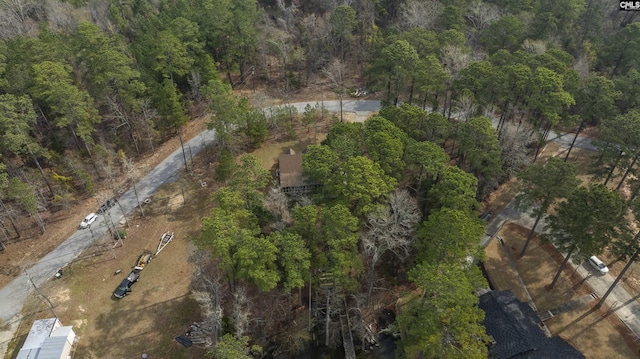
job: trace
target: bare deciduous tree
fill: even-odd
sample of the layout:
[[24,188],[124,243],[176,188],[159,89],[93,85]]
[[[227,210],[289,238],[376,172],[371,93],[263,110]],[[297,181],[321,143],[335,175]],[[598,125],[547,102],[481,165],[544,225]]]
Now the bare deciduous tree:
[[77,25],[78,17],[74,16],[75,12],[74,6],[69,3],[56,0],[44,0],[43,5],[43,10],[50,28],[54,30],[60,30],[69,32]]
[[37,22],[31,17],[41,9],[37,2],[33,0],[0,0],[0,38],[7,40],[21,35],[34,36],[37,34],[38,26]]
[[460,71],[468,65],[471,60],[471,56],[466,49],[458,46],[450,45],[445,45],[441,50],[442,54],[442,58],[443,64],[447,71],[451,76],[454,79]]
[[110,7],[110,3],[105,1],[89,1],[87,5],[87,10],[90,16],[93,23],[100,27],[100,29],[106,32],[112,31],[113,26],[111,22]]
[[581,79],[585,80],[590,77],[591,70],[590,72],[591,66],[592,66],[591,61],[587,55],[583,53],[577,59],[573,66],[573,68],[579,75]]
[[345,62],[341,59],[335,58],[330,62],[328,66],[323,69],[323,72],[327,78],[331,81],[333,88],[337,91],[339,95],[340,107],[340,120],[343,121],[343,98],[346,87],[345,80],[347,77],[347,67]]
[[309,77],[315,73],[317,69],[325,67],[329,61],[330,53],[328,50],[331,36],[331,30],[326,18],[314,14],[310,14],[302,19],[297,27],[300,29],[299,41],[309,44],[305,48],[305,77],[309,83]]
[[0,0],[0,7],[1,9],[10,11],[14,18],[20,22],[26,21],[33,11],[37,6],[36,1],[32,0]]
[[545,41],[541,40],[535,40],[525,39],[522,45],[523,50],[529,53],[536,55],[540,55],[545,53],[547,49],[547,46]]
[[469,5],[468,10],[466,16],[473,25],[477,30],[481,31],[487,28],[491,23],[495,22],[500,19],[502,15],[499,7],[493,4],[481,1],[475,0]]
[[444,9],[444,7],[438,0],[411,0],[400,6],[399,10],[397,26],[404,30],[415,28],[420,28],[431,29]]
[[528,128],[521,128],[517,125],[508,122],[501,130],[499,138],[502,149],[501,155],[504,173],[509,178],[516,175],[519,171],[531,162],[531,152],[528,146],[534,143],[537,139]]
[[444,105],[442,109],[442,115],[450,118],[453,105],[452,100],[452,86],[454,81],[458,78],[460,71],[468,65],[471,61],[471,56],[465,48],[452,45],[446,45],[441,48],[443,66],[449,75],[447,86],[448,88],[445,94]]
[[478,109],[478,105],[476,104],[475,100],[472,95],[465,95],[467,94],[461,96],[456,102],[455,109],[460,117],[466,122],[471,118],[475,116]]
[[340,314],[344,297],[334,288],[328,286],[324,288],[318,287],[315,292],[314,311],[314,317],[318,319],[323,325],[325,329],[325,346],[332,349],[340,347],[342,343],[340,323],[338,321],[334,321],[333,318],[337,318]]
[[157,137],[158,130],[154,128],[154,122],[158,117],[158,113],[156,108],[152,105],[152,101],[148,98],[144,98],[141,102],[141,116],[138,117],[135,125],[139,133],[143,133],[148,141],[149,146],[153,153],[155,153],[154,139]]
[[233,299],[232,314],[234,320],[235,328],[236,332],[235,333],[236,338],[240,339],[248,329],[250,320],[250,314],[246,307],[247,305],[247,299],[245,291],[243,287],[237,287],[233,295]]
[[284,230],[286,226],[292,224],[292,219],[288,204],[288,199],[286,195],[279,186],[274,186],[269,188],[268,192],[263,201],[265,208],[272,214],[273,214],[277,221],[271,226],[278,230]]
[[222,322],[224,314],[222,307],[222,295],[221,282],[219,277],[214,278],[210,278],[202,273],[198,273],[197,278],[201,278],[203,286],[203,290],[196,290],[192,292],[195,300],[200,304],[201,312],[204,318],[203,323],[207,331],[211,333],[211,337],[207,339],[205,346],[207,348],[215,346],[217,344],[220,332],[222,328]]
[[399,190],[391,194],[388,205],[379,207],[367,216],[367,229],[361,237],[364,249],[370,258],[369,266],[367,276],[367,283],[368,289],[367,298],[370,298],[373,285],[376,279],[375,272],[375,267],[384,253],[389,251],[396,255],[398,258],[403,259],[409,254],[410,247],[413,240],[416,227],[422,217],[418,205],[417,200],[411,196],[407,190]]

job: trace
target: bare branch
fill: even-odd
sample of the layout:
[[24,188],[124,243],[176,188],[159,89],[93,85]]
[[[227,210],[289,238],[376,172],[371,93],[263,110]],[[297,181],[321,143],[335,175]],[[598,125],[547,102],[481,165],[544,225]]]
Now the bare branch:
[[381,206],[368,215],[367,229],[361,237],[365,252],[371,256],[372,265],[374,266],[386,251],[390,251],[403,260],[409,253],[410,246],[414,239],[414,235],[416,227],[421,217],[416,200],[405,190],[400,190],[395,192],[391,195],[387,206]]
[[481,31],[487,28],[490,24],[499,20],[502,16],[501,11],[496,5],[488,3],[481,1],[475,0],[470,4],[468,8],[468,12],[466,16],[471,22],[475,28]]
[[414,28],[420,28],[431,29],[442,12],[444,7],[441,3],[435,0],[411,0],[401,6],[399,10],[398,21],[397,23],[398,27],[404,30],[408,30]]

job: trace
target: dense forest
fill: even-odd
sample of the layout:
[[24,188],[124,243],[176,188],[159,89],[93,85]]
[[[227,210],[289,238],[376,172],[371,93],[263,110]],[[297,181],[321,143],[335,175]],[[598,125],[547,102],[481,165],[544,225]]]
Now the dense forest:
[[[114,177],[136,178],[133,161],[179,131],[190,119],[210,114],[209,126],[218,132],[216,180],[224,186],[212,196],[216,206],[203,220],[202,234],[194,240],[201,249],[210,250],[221,278],[208,277],[194,293],[202,304],[202,314],[212,331],[211,350],[216,359],[258,355],[257,344],[270,356],[287,357],[305,350],[313,342],[333,349],[342,345],[339,318],[347,314],[355,324],[354,335],[364,343],[376,337],[362,316],[379,308],[385,291],[405,292],[397,320],[385,330],[399,335],[397,358],[485,358],[487,340],[475,290],[488,286],[477,267],[469,264],[469,257],[483,258],[478,242],[484,231],[478,216],[481,201],[501,183],[522,171],[523,193],[518,202],[524,207],[540,206],[533,211],[540,219],[556,199],[569,198],[551,219],[552,242],[581,257],[609,243],[574,243],[566,234],[581,233],[569,223],[578,217],[604,238],[614,238],[622,224],[605,215],[633,208],[604,186],[614,180],[631,187],[630,204],[640,189],[636,166],[640,145],[640,24],[634,11],[620,11],[618,2],[599,0],[353,0],[349,1],[215,0],[0,0],[0,241],[22,236],[16,218],[28,215],[43,234],[47,227],[40,213],[65,209]],[[270,176],[252,156],[234,157],[261,144],[272,132],[294,134],[292,109],[264,112],[234,91],[257,86],[284,101],[302,89],[327,84],[340,100],[365,88],[388,106],[363,124],[336,122],[322,144],[309,146],[303,157],[306,180],[322,185],[320,191],[291,200],[270,185]],[[596,173],[605,183],[576,190],[575,172],[567,162],[530,165],[555,130],[581,131],[601,128]],[[600,202],[607,199],[600,212],[579,217],[573,204]],[[310,108],[295,118],[308,126],[324,114],[322,109]],[[287,308],[280,317],[269,316],[267,304],[279,301]],[[629,256],[638,246],[629,240],[619,247],[620,256]],[[557,176],[568,175],[565,188],[557,188]]]

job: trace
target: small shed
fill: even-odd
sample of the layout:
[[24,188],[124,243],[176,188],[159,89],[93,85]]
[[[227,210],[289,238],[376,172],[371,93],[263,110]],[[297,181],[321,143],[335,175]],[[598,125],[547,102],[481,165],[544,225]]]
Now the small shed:
[[21,349],[15,359],[66,359],[71,358],[71,354],[73,343],[75,339],[75,334],[71,326],[62,326],[61,322],[56,318],[50,318],[48,319],[36,320],[32,325],[31,329]]
[[318,184],[308,184],[303,177],[302,155],[296,153],[291,147],[285,153],[280,155],[278,159],[278,168],[276,172],[282,191],[288,194],[299,194],[306,193],[318,187]]

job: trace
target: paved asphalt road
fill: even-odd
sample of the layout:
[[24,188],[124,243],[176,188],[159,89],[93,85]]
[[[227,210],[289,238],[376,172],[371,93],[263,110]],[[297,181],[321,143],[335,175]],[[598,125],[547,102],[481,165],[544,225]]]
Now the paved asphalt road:
[[[38,262],[0,290],[0,319],[6,323],[11,324],[11,329],[0,332],[0,353],[4,353],[7,343],[20,320],[20,312],[27,297],[34,289],[34,285],[39,286],[52,277],[58,269],[62,268],[79,256],[82,252],[93,244],[93,238],[100,238],[107,230],[106,218],[109,214],[113,222],[118,222],[123,218],[123,214],[130,215],[137,204],[134,190],[130,189],[119,197],[120,207],[116,206],[110,209],[108,215],[100,215],[97,221],[91,225],[91,229],[79,230]],[[164,184],[175,179],[178,171],[184,166],[181,149],[177,149],[145,177],[137,183],[136,190],[141,201],[147,198]],[[342,105],[343,111],[355,113],[357,122],[363,122],[371,112],[379,111],[380,107],[380,101],[345,99]],[[215,140],[215,133],[209,130],[202,133],[186,143],[184,147],[191,146],[191,153],[195,155]],[[340,101],[324,101],[323,105],[331,112],[340,112]],[[304,112],[304,107],[308,104],[314,105],[318,102],[291,103],[300,113]],[[578,142],[580,147],[587,148],[592,147],[588,139],[580,138]],[[565,137],[571,142],[572,136],[560,136],[560,141],[566,142]],[[77,218],[79,223],[82,218]]]

